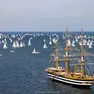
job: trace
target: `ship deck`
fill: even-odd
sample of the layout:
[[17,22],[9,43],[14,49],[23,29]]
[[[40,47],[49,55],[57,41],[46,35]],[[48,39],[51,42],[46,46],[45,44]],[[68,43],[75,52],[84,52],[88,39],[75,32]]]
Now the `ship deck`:
[[63,77],[69,79],[83,81],[94,81],[94,78],[93,77],[88,75],[84,75],[81,73],[76,73],[78,72],[72,73],[74,72],[66,73],[64,69],[60,70],[58,70],[55,68],[51,68],[53,67],[49,68],[48,68],[45,70],[46,72],[56,76]]

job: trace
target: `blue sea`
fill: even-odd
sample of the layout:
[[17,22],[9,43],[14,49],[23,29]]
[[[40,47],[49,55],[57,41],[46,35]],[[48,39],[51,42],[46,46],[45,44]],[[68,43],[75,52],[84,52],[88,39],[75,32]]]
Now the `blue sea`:
[[[55,37],[56,34],[60,37],[59,40],[62,46],[65,47],[65,40],[62,39],[62,35],[66,34],[62,32],[24,32],[3,32],[2,34],[7,36],[6,39],[7,39],[7,43],[8,49],[4,49],[2,48],[3,46],[4,45],[0,44],[0,54],[2,54],[2,56],[0,56],[0,94],[94,94],[94,85],[93,85],[88,89],[83,89],[75,87],[73,87],[73,86],[58,82],[59,81],[53,81],[49,79],[46,72],[45,73],[45,69],[53,65],[55,64],[48,61],[51,59],[50,55],[53,51],[53,49],[52,49],[54,45],[49,45],[49,36]],[[22,41],[24,41],[25,45],[25,47],[21,48],[17,48],[13,49],[12,47],[12,43],[9,42],[9,38],[10,38],[12,34],[16,36],[13,40],[13,41],[18,39],[18,37],[23,37]],[[91,49],[90,49],[86,47],[87,48],[85,48],[87,52],[91,52],[94,53],[94,43]],[[82,33],[80,32],[71,32],[71,34],[74,38],[75,35],[79,35]],[[38,51],[40,52],[40,54],[34,55],[32,52],[34,48]],[[94,33],[92,32],[86,32],[84,33],[88,36],[94,36]],[[44,49],[43,46],[43,42],[44,38],[46,41],[47,49]],[[92,75],[94,71],[94,66],[89,66],[88,69],[93,69],[91,70],[90,71]],[[28,41],[31,37],[32,38],[31,42],[31,46],[28,46]],[[94,57],[89,57],[90,61],[94,62]],[[11,49],[15,51],[12,54],[10,51]],[[0,40],[4,39],[4,37],[3,36]]]

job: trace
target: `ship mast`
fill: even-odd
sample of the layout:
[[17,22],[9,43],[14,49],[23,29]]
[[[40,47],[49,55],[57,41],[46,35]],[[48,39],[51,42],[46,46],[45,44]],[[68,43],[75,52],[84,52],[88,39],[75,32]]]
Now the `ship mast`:
[[84,54],[85,56],[84,51],[84,44],[83,46],[84,42],[83,44],[84,38],[83,28],[82,30],[81,28],[82,33],[82,37],[81,44],[82,42],[81,54],[81,63],[80,61],[81,65],[81,72],[84,76],[84,66],[83,68],[84,62]]
[[56,43],[55,56],[56,67],[57,71],[59,69],[59,65],[58,62],[59,64],[58,52],[58,41],[57,39]]
[[69,58],[68,53],[69,49],[68,44],[68,26],[66,29],[66,41],[65,54],[65,69],[67,74],[69,70],[68,69],[68,62]]

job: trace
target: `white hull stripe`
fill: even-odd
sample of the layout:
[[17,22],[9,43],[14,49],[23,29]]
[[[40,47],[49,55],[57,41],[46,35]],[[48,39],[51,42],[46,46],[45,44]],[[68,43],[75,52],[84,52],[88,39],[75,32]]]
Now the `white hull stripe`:
[[92,83],[94,81],[81,81],[69,79],[58,76],[53,75],[48,73],[48,75],[53,76],[51,77],[55,77],[65,80],[75,82],[91,82]]
[[49,78],[57,80],[62,82],[71,84],[76,85],[89,86],[93,85],[92,84],[88,84],[76,83],[63,80],[62,79],[54,78],[50,76],[49,77]]

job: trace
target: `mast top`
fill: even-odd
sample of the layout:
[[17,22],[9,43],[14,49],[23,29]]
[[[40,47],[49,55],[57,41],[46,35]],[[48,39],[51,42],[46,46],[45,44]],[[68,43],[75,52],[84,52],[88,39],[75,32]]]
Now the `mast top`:
[[66,39],[68,39],[68,25],[66,28]]

